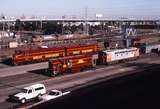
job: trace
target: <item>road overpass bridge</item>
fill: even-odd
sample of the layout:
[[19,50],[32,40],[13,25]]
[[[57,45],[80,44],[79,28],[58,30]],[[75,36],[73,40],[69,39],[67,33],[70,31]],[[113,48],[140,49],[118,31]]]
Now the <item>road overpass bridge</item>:
[[[151,25],[160,24],[160,20],[144,19],[64,19],[60,18],[62,19],[19,19],[20,21],[25,22],[96,22],[109,23],[113,23],[111,24],[118,23],[126,24],[135,25]],[[16,22],[17,19],[0,19],[0,22]]]

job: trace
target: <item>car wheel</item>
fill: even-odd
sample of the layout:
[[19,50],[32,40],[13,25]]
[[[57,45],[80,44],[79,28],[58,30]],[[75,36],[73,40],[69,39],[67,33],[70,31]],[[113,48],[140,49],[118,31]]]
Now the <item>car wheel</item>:
[[21,98],[21,103],[25,103],[26,101],[26,99],[24,97],[22,100]]
[[43,95],[40,94],[36,97],[38,97],[38,99]]

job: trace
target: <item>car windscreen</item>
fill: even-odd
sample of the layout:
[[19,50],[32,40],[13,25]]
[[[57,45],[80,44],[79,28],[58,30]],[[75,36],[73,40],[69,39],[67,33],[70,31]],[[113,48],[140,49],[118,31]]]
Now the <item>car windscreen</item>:
[[51,92],[53,91],[49,92],[49,95],[57,95],[57,92]]
[[26,89],[22,89],[21,92],[26,93],[29,91]]

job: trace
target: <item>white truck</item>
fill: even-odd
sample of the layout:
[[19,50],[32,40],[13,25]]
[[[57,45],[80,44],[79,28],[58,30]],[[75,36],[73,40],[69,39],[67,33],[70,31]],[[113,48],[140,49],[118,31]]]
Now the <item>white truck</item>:
[[44,85],[42,84],[34,84],[36,85],[32,85],[28,87],[22,88],[24,89],[20,90],[22,91],[12,96],[12,100],[13,99],[17,101],[20,101],[21,103],[25,103],[26,101],[34,98],[39,97],[45,94],[46,93],[46,89]]
[[70,93],[70,91],[64,92],[57,90],[52,90],[50,91],[46,94],[44,95],[39,97],[39,100],[42,100],[47,101],[53,99],[55,99],[62,96],[66,95]]

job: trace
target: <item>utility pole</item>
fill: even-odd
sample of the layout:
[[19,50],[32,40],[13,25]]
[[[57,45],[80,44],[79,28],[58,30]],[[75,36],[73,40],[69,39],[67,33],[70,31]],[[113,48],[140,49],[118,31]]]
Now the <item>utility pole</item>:
[[88,8],[85,8],[85,19],[84,30],[84,34],[87,35],[88,35],[88,20],[87,22],[88,18]]
[[40,24],[41,32],[43,29],[43,24],[41,23],[43,23],[41,18]]
[[5,25],[4,27],[5,23],[4,18],[3,21],[3,33],[5,29]]
[[41,17],[40,23],[41,33],[43,30],[43,21],[44,17],[45,16]]
[[65,16],[62,16],[62,36],[64,33],[64,22]]
[[3,22],[2,20],[3,24],[3,29],[2,32],[3,30],[3,34],[4,36],[5,26],[5,18],[6,18],[3,14],[2,18]]
[[160,31],[160,18],[158,21],[158,34]]
[[2,37],[4,37],[5,26],[5,22],[6,16],[5,17],[2,13],[1,17],[2,21],[2,32],[0,40],[1,43],[0,48],[2,48]]

